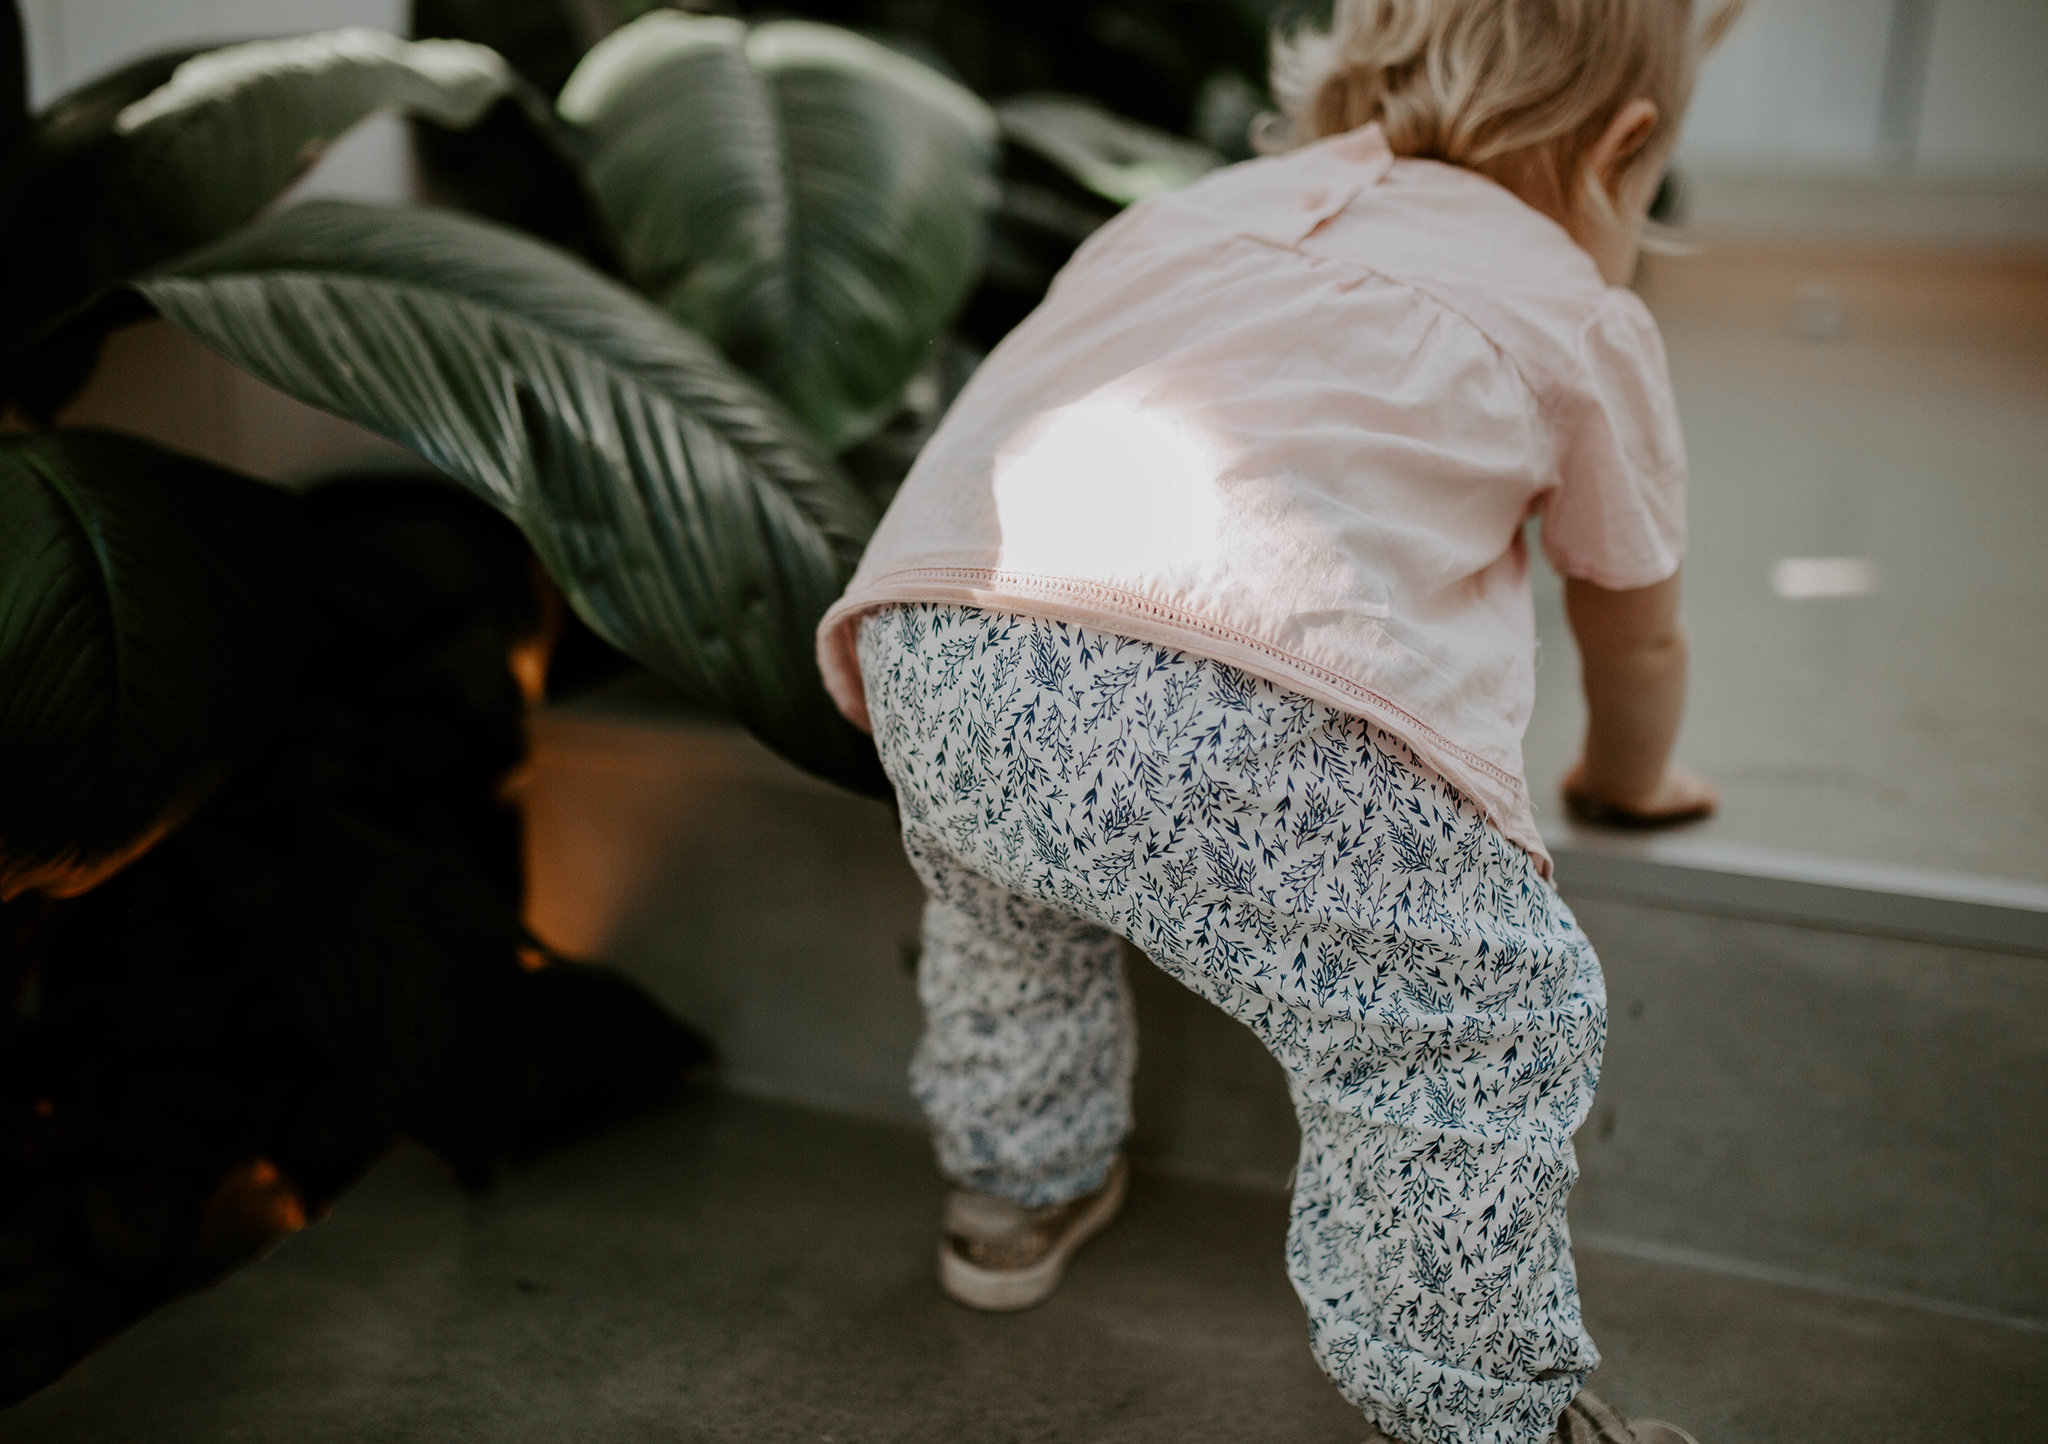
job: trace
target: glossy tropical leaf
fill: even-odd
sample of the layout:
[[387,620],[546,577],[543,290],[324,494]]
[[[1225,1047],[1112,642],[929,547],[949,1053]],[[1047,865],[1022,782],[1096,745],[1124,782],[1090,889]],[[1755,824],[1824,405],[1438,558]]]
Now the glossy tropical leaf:
[[1117,115],[1081,96],[1033,93],[1008,99],[996,107],[1004,139],[1033,153],[1097,196],[1122,205],[1186,186],[1223,163],[1222,157],[1203,145]]
[[287,209],[138,284],[163,316],[275,387],[399,441],[491,502],[520,526],[575,608],[601,636],[741,721],[799,765],[865,791],[882,786],[871,744],[836,714],[814,665],[812,630],[854,566],[874,523],[874,510],[775,402],[695,335],[561,252],[457,214],[316,201]]
[[280,566],[289,537],[288,499],[271,488],[132,438],[89,432],[0,436],[0,759],[0,899],[33,890],[64,896],[85,890],[150,843],[203,796],[269,716],[289,640],[293,598]]
[[55,320],[144,269],[211,241],[256,214],[335,139],[374,111],[395,108],[454,127],[473,123],[514,87],[514,77],[500,58],[484,48],[455,41],[405,42],[379,31],[359,28],[155,57],[138,62],[59,101],[38,118],[26,145],[0,166],[0,190],[9,202],[0,215],[0,354],[17,353]]
[[780,397],[828,450],[838,452],[882,426],[963,301],[978,271],[995,127],[991,112],[973,94],[902,54],[837,28],[790,20],[748,29],[736,20],[657,11],[620,29],[590,50],[561,93],[560,113],[591,133],[591,176],[635,281],[673,316],[708,338]]

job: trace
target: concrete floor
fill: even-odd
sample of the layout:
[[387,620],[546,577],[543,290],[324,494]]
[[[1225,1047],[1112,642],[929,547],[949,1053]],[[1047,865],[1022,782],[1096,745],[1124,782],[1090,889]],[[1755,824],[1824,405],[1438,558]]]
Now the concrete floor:
[[[1141,1175],[1127,1217],[1084,1255],[1064,1291],[1042,1311],[1003,1319],[975,1315],[944,1302],[930,1277],[937,1187],[915,1130],[711,1095],[523,1173],[483,1200],[463,1197],[427,1157],[396,1154],[334,1213],[255,1267],[146,1321],[60,1384],[0,1417],[0,1440],[13,1444],[226,1444],[247,1439],[277,1444],[509,1444],[513,1441],[957,1441],[1291,1441],[1358,1441],[1359,1421],[1314,1366],[1280,1259],[1286,1204],[1279,1193]],[[1584,1252],[1580,1263],[1589,1322],[1607,1357],[1595,1385],[1621,1406],[1683,1420],[1708,1444],[1868,1444],[1872,1440],[2003,1441],[2033,1437],[2048,1405],[2048,1335]]]
[[[1729,246],[1696,256],[1654,258],[1641,285],[1665,335],[1692,465],[1686,608],[1693,645],[1693,686],[1679,754],[1721,782],[1726,806],[1698,835],[1722,841],[2040,882],[2048,872],[2048,574],[2038,540],[2048,532],[2048,259]],[[1524,753],[1544,824],[1562,817],[1555,789],[1583,734],[1576,665],[1555,578],[1538,565],[1538,603],[1544,662]],[[1786,557],[1859,557],[1875,563],[1878,587],[1867,595],[1789,601],[1771,590],[1772,563]],[[1812,341],[1798,332],[1800,308],[1835,306],[1839,327]]]

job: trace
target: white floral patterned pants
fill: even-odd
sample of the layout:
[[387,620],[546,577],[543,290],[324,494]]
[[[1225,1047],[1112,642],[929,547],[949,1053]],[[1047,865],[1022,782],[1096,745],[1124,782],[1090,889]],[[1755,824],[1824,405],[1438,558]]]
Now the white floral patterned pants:
[[1303,1134],[1286,1256],[1321,1366],[1382,1431],[1413,1444],[1539,1444],[1599,1359],[1581,1321],[1564,1209],[1577,1169],[1570,1138],[1590,1106],[1604,1036],[1605,990],[1592,947],[1531,860],[1384,730],[1220,663],[1067,624],[946,604],[878,611],[862,625],[858,648],[879,752],[898,793],[906,850],[930,890],[919,984],[928,1024],[911,1072],[946,1175],[1034,1207],[1095,1188],[1129,1129],[1135,1033],[1116,937],[1128,938],[1170,975],[1248,1025],[1285,1068]]

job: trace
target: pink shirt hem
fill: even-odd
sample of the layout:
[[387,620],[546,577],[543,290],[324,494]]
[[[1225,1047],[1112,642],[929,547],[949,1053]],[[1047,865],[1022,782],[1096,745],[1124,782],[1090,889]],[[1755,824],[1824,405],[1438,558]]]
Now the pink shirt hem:
[[1320,703],[1382,723],[1417,749],[1421,760],[1477,803],[1505,836],[1529,853],[1547,878],[1553,866],[1520,779],[1446,738],[1392,700],[1325,667],[1183,609],[1115,587],[1066,578],[1027,575],[993,568],[914,567],[877,576],[833,606],[821,623],[821,661],[828,690],[843,713],[864,730],[871,731],[856,651],[859,622],[866,613],[890,605],[920,602],[958,603],[1002,611],[1020,610],[1208,657],[1287,687]]

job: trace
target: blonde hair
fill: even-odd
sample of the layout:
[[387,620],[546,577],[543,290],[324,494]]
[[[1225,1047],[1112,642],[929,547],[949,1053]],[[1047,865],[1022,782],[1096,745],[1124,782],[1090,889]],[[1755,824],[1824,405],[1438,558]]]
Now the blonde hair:
[[1747,0],[1717,0],[1695,33],[1692,0],[1336,0],[1331,24],[1274,37],[1271,85],[1282,115],[1267,129],[1262,149],[1280,149],[1378,122],[1397,155],[1438,160],[1480,171],[1546,210],[1560,212],[1574,204],[1587,152],[1626,102],[1644,96],[1657,105],[1656,125],[1623,170],[1662,163],[1676,137],[1700,59],[1725,33]]

